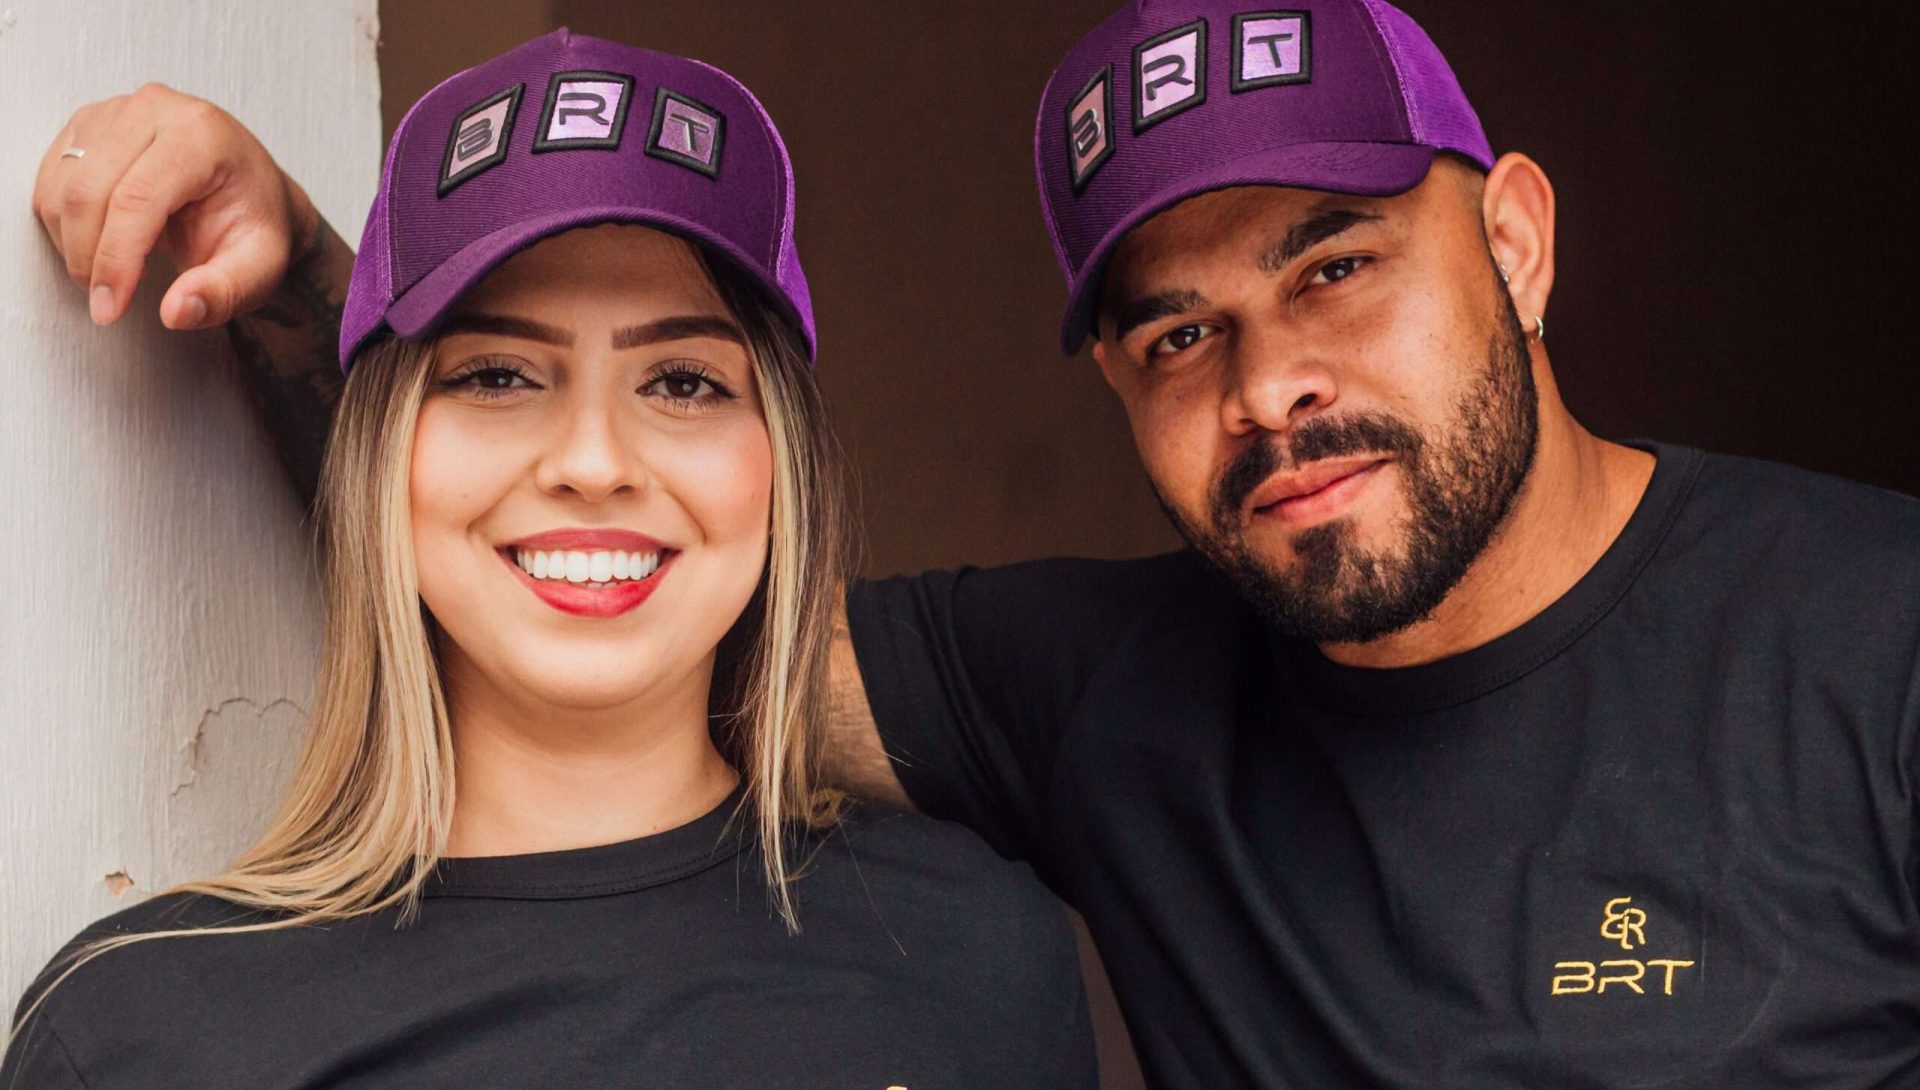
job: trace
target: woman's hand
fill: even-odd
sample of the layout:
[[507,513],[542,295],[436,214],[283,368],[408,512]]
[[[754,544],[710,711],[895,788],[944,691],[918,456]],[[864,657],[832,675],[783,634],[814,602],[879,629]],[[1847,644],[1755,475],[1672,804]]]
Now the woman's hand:
[[[162,248],[181,270],[161,301],[160,318],[171,329],[217,327],[264,304],[279,289],[293,255],[312,246],[320,221],[308,195],[281,170],[255,136],[219,106],[151,82],[133,93],[82,106],[69,120],[42,158],[32,204],[77,284],[88,290],[91,319],[102,325],[117,321],[129,304],[150,253]],[[71,147],[85,151],[83,156],[62,154]]]

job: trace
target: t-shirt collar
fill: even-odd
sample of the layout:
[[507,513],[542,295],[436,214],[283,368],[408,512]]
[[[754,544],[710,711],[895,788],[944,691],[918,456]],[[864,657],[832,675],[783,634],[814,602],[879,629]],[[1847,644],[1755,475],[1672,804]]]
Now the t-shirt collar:
[[1702,466],[1701,451],[1636,439],[1628,444],[1656,455],[1656,468],[1629,522],[1595,565],[1565,594],[1529,621],[1485,644],[1438,661],[1411,667],[1383,669],[1347,666],[1328,659],[1314,645],[1273,635],[1281,667],[1313,702],[1332,711],[1365,716],[1397,716],[1433,711],[1474,699],[1519,679],[1561,653],[1600,620],[1632,585],[1665,538]]
[[438,862],[423,891],[427,897],[475,897],[539,900],[567,899],[624,893],[672,882],[710,868],[738,855],[751,835],[753,824],[746,808],[744,779],[717,807],[689,823],[648,837],[593,847],[508,856],[443,858]]

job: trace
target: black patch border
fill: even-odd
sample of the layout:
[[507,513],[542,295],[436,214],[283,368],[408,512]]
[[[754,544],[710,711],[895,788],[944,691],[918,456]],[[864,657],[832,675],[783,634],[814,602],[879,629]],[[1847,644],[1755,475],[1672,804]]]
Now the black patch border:
[[[1113,125],[1113,90],[1112,65],[1108,64],[1093,75],[1080,91],[1067,100],[1065,107],[1065,139],[1067,147],[1067,164],[1072,191],[1077,197],[1115,151],[1116,135]],[[1106,131],[1106,148],[1087,164],[1083,173],[1076,169],[1076,157],[1073,140],[1073,109],[1098,84],[1103,84],[1102,116]]]
[[[1236,94],[1265,87],[1308,83],[1312,81],[1313,41],[1311,12],[1302,10],[1276,10],[1235,14],[1232,21],[1230,92]],[[1302,34],[1301,47],[1301,71],[1296,75],[1280,75],[1263,77],[1252,80],[1242,80],[1243,62],[1243,22],[1251,20],[1294,17],[1301,19]]]
[[[655,105],[644,152],[648,155],[692,169],[717,181],[721,162],[724,155],[727,120],[722,112],[705,103],[662,86],[657,89]],[[700,111],[716,119],[717,127],[714,139],[715,146],[712,165],[660,145],[659,138],[663,130],[666,106],[669,99]]]
[[[1208,21],[1203,17],[1192,22],[1166,31],[1136,45],[1132,54],[1132,93],[1131,97],[1132,131],[1137,135],[1159,123],[1204,104],[1208,93]],[[1143,52],[1197,31],[1195,58],[1197,93],[1182,104],[1162,111],[1150,118],[1144,117],[1144,88],[1141,65]]]
[[[551,78],[531,151],[535,153],[580,149],[616,150],[620,145],[634,92],[635,78],[625,74],[596,70],[575,70],[554,73]],[[589,80],[596,82],[620,82],[625,88],[612,125],[612,136],[600,138],[566,138],[550,140],[547,136],[557,104],[557,98],[561,85],[566,82]]]
[[[498,165],[508,157],[518,109],[525,87],[523,82],[485,98],[457,115],[447,139],[437,187],[437,197],[444,197],[455,188],[481,173]],[[462,168],[458,173],[448,177],[447,172],[452,165],[459,134],[466,122],[476,114],[497,104],[504,99],[511,101],[502,126],[503,130],[496,151],[485,158]]]

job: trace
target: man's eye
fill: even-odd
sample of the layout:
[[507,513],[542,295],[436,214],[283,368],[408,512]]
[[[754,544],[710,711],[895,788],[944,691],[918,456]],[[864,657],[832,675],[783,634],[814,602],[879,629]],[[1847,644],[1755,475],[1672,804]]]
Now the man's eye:
[[1175,328],[1157,339],[1149,348],[1149,355],[1160,355],[1184,351],[1211,334],[1211,329],[1196,323]]
[[1317,284],[1338,282],[1350,276],[1365,264],[1368,259],[1358,256],[1337,258],[1320,267],[1311,282]]

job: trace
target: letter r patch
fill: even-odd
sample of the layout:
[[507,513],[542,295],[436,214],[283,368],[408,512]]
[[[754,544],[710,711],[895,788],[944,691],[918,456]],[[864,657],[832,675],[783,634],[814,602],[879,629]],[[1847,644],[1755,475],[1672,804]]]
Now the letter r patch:
[[1135,47],[1133,55],[1133,132],[1138,133],[1157,123],[1203,103],[1206,97],[1207,75],[1207,25],[1204,19],[1153,37]]
[[617,149],[622,137],[634,83],[631,77],[614,73],[587,71],[556,72],[551,78],[533,150],[537,152],[583,148]]

